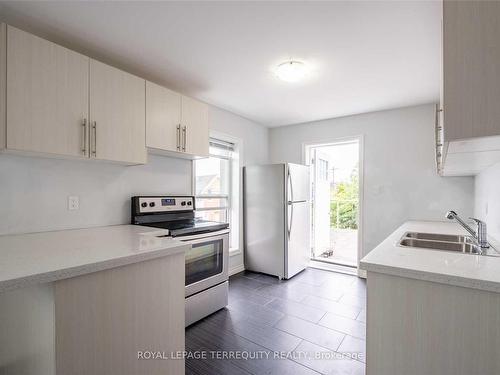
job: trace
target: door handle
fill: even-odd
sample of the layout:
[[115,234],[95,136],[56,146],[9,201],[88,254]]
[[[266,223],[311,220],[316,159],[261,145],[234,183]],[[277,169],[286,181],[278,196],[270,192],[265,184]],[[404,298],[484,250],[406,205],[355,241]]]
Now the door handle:
[[182,130],[183,134],[183,144],[182,149],[185,153],[186,149],[186,140],[187,126],[184,126]]
[[292,207],[291,208],[291,212],[288,222],[289,220],[287,227],[287,231],[288,239],[290,239],[291,232],[293,224],[294,205],[293,203],[294,202],[288,202],[288,206]]
[[444,140],[440,138],[440,133],[442,130],[442,124],[439,123],[440,118],[440,114],[443,110],[442,108],[441,110],[437,104],[435,106],[435,151],[436,155],[435,155],[437,171],[439,174],[441,171],[442,165],[442,149]]
[[83,139],[82,149],[81,150],[84,156],[86,155],[87,141],[87,119],[85,118],[82,123],[82,127],[83,135],[82,139]]
[[97,140],[97,125],[96,121],[94,121],[92,126],[93,134],[93,148],[92,153],[96,158]]
[[177,150],[180,151],[181,151],[181,125],[179,124],[176,129],[177,134]]
[[289,167],[287,167],[287,183],[289,184],[290,188],[290,197],[289,201],[293,202],[294,200],[293,186],[291,173],[290,172]]

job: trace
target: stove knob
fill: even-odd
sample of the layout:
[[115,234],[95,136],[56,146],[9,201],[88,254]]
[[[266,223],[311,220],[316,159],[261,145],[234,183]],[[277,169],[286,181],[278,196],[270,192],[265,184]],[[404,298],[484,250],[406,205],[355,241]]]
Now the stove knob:
[[185,200],[184,202],[183,200],[181,203],[181,206],[185,206],[186,204]]
[[147,204],[148,203],[145,202],[141,203],[141,207],[145,208],[146,206],[147,208]]
[[155,202],[150,202],[149,205],[151,207],[155,207]]
[[188,206],[191,206],[192,204],[191,200],[190,202],[189,200],[187,203]]

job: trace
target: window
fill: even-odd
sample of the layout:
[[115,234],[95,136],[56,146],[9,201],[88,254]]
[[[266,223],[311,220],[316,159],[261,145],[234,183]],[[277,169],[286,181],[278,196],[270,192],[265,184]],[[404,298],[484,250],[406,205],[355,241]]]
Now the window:
[[221,139],[210,138],[209,158],[194,160],[194,191],[196,199],[196,216],[208,220],[229,223],[231,232],[230,237],[230,246],[233,250],[239,248],[239,219],[238,215],[239,209],[239,162],[237,144]]

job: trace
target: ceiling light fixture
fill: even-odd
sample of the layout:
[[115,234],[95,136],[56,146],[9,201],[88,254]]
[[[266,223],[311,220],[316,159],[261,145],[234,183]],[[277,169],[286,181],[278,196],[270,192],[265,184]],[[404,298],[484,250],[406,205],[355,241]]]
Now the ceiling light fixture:
[[308,68],[306,64],[302,62],[294,60],[289,60],[278,65],[275,72],[277,77],[282,80],[288,82],[297,82],[305,78],[308,72]]

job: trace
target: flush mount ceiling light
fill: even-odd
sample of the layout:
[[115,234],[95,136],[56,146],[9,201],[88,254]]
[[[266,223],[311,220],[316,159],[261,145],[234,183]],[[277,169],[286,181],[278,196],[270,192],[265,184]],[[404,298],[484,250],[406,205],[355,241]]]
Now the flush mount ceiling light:
[[289,60],[278,65],[275,72],[276,76],[280,79],[286,82],[297,82],[305,78],[308,72],[308,68],[306,64],[302,62],[294,60]]

